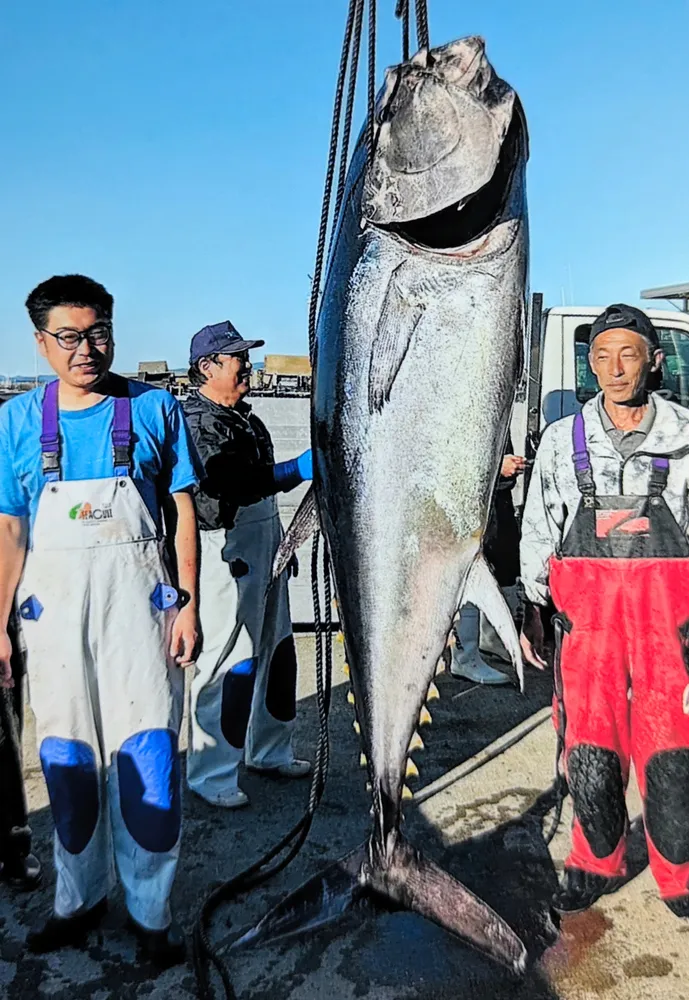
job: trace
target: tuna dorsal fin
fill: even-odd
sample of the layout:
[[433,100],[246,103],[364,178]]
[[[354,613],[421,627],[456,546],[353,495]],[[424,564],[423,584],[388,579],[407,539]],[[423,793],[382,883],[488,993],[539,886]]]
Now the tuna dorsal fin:
[[312,485],[305,495],[277,550],[273,565],[273,579],[277,578],[286,568],[295,552],[308,540],[318,527],[319,519],[315,493]]
[[524,689],[524,671],[519,640],[513,619],[499,586],[482,554],[479,554],[471,567],[461,599],[461,605],[471,603],[477,606],[489,620],[509,653],[518,675],[522,693]]
[[403,272],[405,262],[396,268],[391,277],[383,304],[375,338],[371,350],[369,376],[369,409],[371,413],[380,412],[390,397],[391,389],[411,342],[412,336],[423,314],[425,307],[405,285]]

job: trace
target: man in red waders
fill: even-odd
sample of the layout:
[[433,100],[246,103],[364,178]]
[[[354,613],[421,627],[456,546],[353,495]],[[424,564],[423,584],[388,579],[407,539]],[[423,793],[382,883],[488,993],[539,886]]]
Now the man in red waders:
[[591,324],[589,361],[602,391],[578,413],[549,425],[542,437],[525,506],[521,547],[522,578],[529,603],[521,642],[527,660],[543,667],[540,608],[551,598],[556,608],[556,680],[562,680],[558,721],[564,741],[564,765],[574,808],[572,845],[554,907],[563,913],[583,910],[614,889],[625,872],[625,841],[629,822],[624,799],[632,760],[640,788],[651,869],[664,901],[676,915],[689,918],[689,560],[687,491],[689,483],[689,412],[647,389],[662,360],[657,333],[645,314],[629,305],[613,305]]

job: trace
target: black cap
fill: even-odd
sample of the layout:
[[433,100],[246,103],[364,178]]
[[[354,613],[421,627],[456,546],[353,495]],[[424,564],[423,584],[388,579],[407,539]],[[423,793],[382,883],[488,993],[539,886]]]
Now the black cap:
[[660,346],[657,331],[646,314],[638,308],[624,304],[614,304],[606,308],[604,312],[597,317],[592,324],[589,337],[589,347],[593,344],[595,337],[607,330],[616,329],[624,329],[637,333],[647,341],[653,350],[657,350]]
[[224,354],[228,355],[259,347],[264,346],[265,340],[244,340],[230,320],[207,326],[195,334],[191,340],[189,365],[192,365],[201,358],[214,354]]

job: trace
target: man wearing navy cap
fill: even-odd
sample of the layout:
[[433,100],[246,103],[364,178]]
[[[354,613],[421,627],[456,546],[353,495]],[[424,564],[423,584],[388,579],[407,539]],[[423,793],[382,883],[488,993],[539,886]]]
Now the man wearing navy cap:
[[191,340],[189,380],[197,389],[183,405],[190,430],[205,467],[205,475],[195,493],[201,541],[199,600],[203,646],[192,685],[191,708],[191,744],[188,755],[187,777],[191,789],[211,804],[234,809],[248,804],[248,796],[238,787],[238,763],[243,759],[249,768],[290,778],[305,777],[311,764],[294,758],[291,741],[296,711],[297,662],[293,638],[286,575],[270,586],[273,559],[283,534],[275,494],[290,491],[312,476],[311,450],[291,460],[276,464],[269,432],[244,398],[249,393],[251,368],[249,350],[263,346],[263,340],[244,340],[229,321],[202,328]]
[[626,839],[629,823],[624,799],[632,761],[642,797],[650,866],[663,900],[678,917],[689,917],[689,510],[689,411],[648,390],[663,358],[657,333],[647,316],[635,307],[618,304],[609,307],[591,324],[589,362],[602,391],[579,412],[549,425],[542,437],[525,506],[520,555],[527,605],[522,646],[527,660],[543,668],[541,609],[551,597],[555,605],[557,722],[566,775],[574,807],[572,845],[554,907],[564,913],[580,911],[616,888],[625,872]]

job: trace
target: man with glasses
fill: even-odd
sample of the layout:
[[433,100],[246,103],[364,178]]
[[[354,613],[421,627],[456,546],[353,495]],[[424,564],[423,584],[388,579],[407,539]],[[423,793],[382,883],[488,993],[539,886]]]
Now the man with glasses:
[[[179,405],[168,393],[113,375],[113,299],[103,286],[82,275],[55,276],[33,289],[26,302],[39,349],[58,379],[8,402],[0,411],[0,677],[8,678],[11,649],[7,625],[16,589],[26,646],[31,702],[36,718],[40,756],[55,824],[56,891],[52,916],[28,935],[27,948],[37,954],[81,943],[105,912],[117,865],[132,926],[149,958],[165,966],[183,959],[184,935],[172,920],[169,899],[179,854],[181,820],[180,769],[177,742],[183,695],[182,668],[192,663],[197,636],[196,583],[196,525],[191,489],[197,483],[197,461]],[[168,513],[176,565],[173,583],[165,546],[163,512]]]
[[183,404],[191,432],[206,470],[196,495],[201,540],[199,602],[203,644],[192,686],[191,737],[187,771],[190,788],[211,804],[231,809],[248,805],[248,796],[238,787],[238,765],[242,757],[250,769],[298,779],[310,773],[310,763],[294,758],[291,742],[295,716],[297,665],[285,575],[271,585],[272,564],[282,533],[275,494],[291,490],[312,476],[311,451],[276,465],[269,432],[244,399],[249,391],[251,368],[249,350],[264,345],[264,340],[245,341],[229,321],[203,328],[191,340],[189,377],[198,390]]

